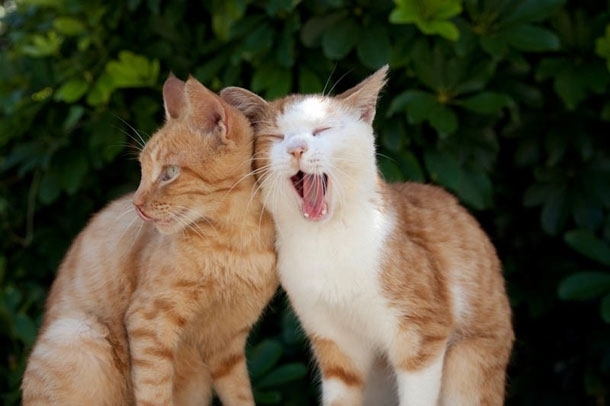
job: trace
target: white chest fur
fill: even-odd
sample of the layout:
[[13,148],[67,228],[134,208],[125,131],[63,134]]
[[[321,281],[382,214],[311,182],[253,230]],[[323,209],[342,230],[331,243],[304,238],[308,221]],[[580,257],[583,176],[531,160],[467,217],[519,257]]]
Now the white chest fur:
[[380,283],[380,268],[382,247],[393,226],[392,219],[375,209],[372,204],[362,205],[342,214],[345,221],[335,217],[324,223],[316,223],[300,218],[291,219],[287,224],[278,224],[279,271],[282,284],[307,331],[338,339],[348,334],[354,338],[358,337],[372,344],[382,345],[383,338],[390,336],[396,324],[394,312],[387,305]]

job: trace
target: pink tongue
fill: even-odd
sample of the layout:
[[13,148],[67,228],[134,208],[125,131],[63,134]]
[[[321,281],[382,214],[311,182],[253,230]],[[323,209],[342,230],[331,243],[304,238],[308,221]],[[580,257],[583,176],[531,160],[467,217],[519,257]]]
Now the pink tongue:
[[325,196],[323,182],[323,175],[309,174],[303,174],[303,215],[307,218],[314,220],[321,219],[327,212],[327,206],[324,198]]

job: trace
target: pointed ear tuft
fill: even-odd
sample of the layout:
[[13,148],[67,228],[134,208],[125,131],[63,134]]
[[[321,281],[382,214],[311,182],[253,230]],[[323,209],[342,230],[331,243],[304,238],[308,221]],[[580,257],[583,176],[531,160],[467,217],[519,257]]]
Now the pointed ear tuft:
[[372,124],[376,110],[376,105],[379,93],[387,81],[386,77],[389,68],[388,64],[384,66],[354,87],[342,93],[336,97],[345,101],[360,111],[361,119],[369,124]]
[[219,135],[224,144],[228,138],[229,126],[226,108],[221,98],[215,93],[208,89],[195,78],[190,75],[185,86],[186,99],[189,108],[190,120],[198,127],[207,132],[214,132]]
[[163,96],[166,119],[175,119],[182,115],[186,107],[185,90],[185,82],[177,78],[171,71],[163,86]]
[[255,123],[260,120],[261,114],[268,105],[268,102],[259,96],[245,89],[238,87],[227,87],[220,92],[220,97],[228,104],[239,110],[249,119],[251,123]]

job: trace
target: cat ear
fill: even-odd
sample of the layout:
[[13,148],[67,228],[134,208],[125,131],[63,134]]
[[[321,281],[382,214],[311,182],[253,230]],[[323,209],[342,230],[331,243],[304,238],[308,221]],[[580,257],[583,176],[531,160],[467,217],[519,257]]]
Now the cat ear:
[[189,107],[189,112],[191,120],[200,128],[206,131],[214,132],[218,134],[225,144],[228,137],[228,127],[227,112],[221,98],[216,94],[208,89],[195,78],[190,75],[185,86],[186,99]]
[[163,96],[166,118],[167,120],[178,118],[184,110],[186,105],[185,93],[184,91],[186,83],[179,79],[172,73],[170,73],[163,86]]
[[352,88],[335,97],[343,100],[359,110],[361,114],[361,119],[369,124],[372,124],[376,110],[376,104],[380,90],[381,90],[387,81],[386,77],[389,67],[387,64],[382,67],[373,74]]
[[239,110],[249,119],[252,124],[260,120],[260,115],[268,106],[268,102],[259,96],[245,89],[238,87],[227,87],[220,92],[220,96],[225,102]]

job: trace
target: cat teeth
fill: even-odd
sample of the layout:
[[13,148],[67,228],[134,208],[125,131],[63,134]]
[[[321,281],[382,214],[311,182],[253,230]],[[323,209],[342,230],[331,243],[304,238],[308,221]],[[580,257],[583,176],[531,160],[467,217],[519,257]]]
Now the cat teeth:
[[[321,215],[319,216],[323,217],[327,215],[328,211],[326,207],[326,206],[322,208]],[[309,213],[305,212],[302,213],[304,218],[309,219],[310,217]]]

